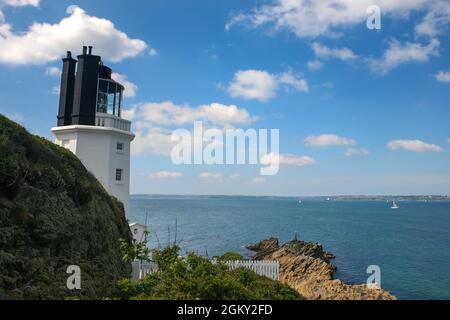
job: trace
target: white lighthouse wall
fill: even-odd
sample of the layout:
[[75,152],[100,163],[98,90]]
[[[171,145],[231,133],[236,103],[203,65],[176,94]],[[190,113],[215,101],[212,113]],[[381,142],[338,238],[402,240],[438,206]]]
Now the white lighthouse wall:
[[[130,169],[130,146],[132,138],[129,133],[122,133],[117,130],[109,130],[102,128],[92,127],[92,129],[69,127],[65,130],[61,127],[53,131],[56,137],[56,143],[72,151],[82,162],[85,166],[102,184],[108,192],[120,200],[124,204],[125,212],[128,215],[129,195]],[[116,169],[122,169],[122,177],[121,181],[116,181]],[[123,150],[117,150],[117,143],[123,144]]]
[[77,135],[76,132],[72,132],[66,131],[68,132],[62,132],[57,135],[55,133],[56,138],[55,143],[58,145],[70,150],[72,153],[76,154],[77,138],[76,140]]

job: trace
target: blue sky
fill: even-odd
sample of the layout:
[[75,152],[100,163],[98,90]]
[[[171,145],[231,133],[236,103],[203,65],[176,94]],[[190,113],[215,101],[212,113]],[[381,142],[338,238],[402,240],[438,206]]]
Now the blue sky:
[[[31,132],[54,140],[49,129],[55,125],[58,101],[60,59],[68,49],[78,54],[83,45],[91,45],[127,86],[127,117],[132,118],[137,138],[133,145],[131,193],[192,194],[304,195],[368,194],[450,194],[450,121],[450,44],[448,40],[450,20],[450,5],[448,1],[432,0],[378,0],[354,2],[349,0],[209,1],[98,1],[0,0],[0,112],[23,124]],[[259,177],[259,166],[175,166],[168,155],[170,131],[177,128],[190,128],[194,120],[208,121],[215,127],[232,126],[246,128],[280,128],[281,154],[294,160],[283,164],[279,174],[272,177]],[[382,30],[368,30],[366,7],[376,3],[381,8]],[[304,157],[314,160],[305,164]]]

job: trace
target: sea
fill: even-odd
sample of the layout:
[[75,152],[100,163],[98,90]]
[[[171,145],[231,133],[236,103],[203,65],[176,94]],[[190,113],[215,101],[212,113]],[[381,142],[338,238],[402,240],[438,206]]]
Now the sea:
[[129,220],[148,224],[149,231],[149,244],[151,248],[160,248],[176,241],[182,249],[182,254],[191,252],[210,257],[221,255],[230,251],[240,253],[249,258],[252,253],[245,249],[245,245],[275,236],[282,242],[290,241],[296,237],[303,240],[321,243],[326,251],[333,253],[337,257],[333,262],[337,267],[337,277],[348,283],[365,283],[370,275],[366,272],[369,266],[378,266],[381,271],[381,286],[399,299],[450,299],[450,201],[398,201],[400,208],[395,210],[390,208],[392,203],[385,200],[364,201],[360,200],[334,200],[328,201],[324,198],[301,198],[221,196],[131,196]]

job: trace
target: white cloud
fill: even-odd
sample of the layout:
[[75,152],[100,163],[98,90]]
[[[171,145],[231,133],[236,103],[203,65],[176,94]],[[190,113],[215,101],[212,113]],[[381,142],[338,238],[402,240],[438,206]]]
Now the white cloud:
[[224,176],[222,173],[206,172],[201,172],[199,175],[199,176],[201,179],[216,180],[221,180],[225,177]]
[[131,109],[123,112],[123,117],[134,122],[136,137],[132,145],[132,153],[136,155],[145,154],[154,154],[166,156],[170,156],[171,150],[175,144],[171,139],[172,130],[170,128],[176,126],[192,126],[195,121],[203,121],[205,125],[216,126],[224,128],[239,125],[241,126],[250,124],[257,120],[246,109],[240,108],[235,105],[225,105],[218,103],[214,103],[197,107],[191,107],[187,105],[177,105],[169,101],[158,103],[149,103],[138,105]]
[[334,37],[340,35],[341,30],[358,25],[364,26],[368,16],[366,11],[369,6],[376,5],[380,7],[384,17],[397,18],[402,18],[415,11],[428,9],[430,5],[440,0],[328,0],[319,0],[315,1],[307,0],[275,0],[267,4],[265,4],[253,9],[249,12],[236,15],[227,23],[226,28],[228,30],[235,25],[242,25],[253,28],[260,28],[265,26],[275,31],[286,30],[292,32],[299,38],[325,36]]
[[307,63],[307,67],[312,71],[317,71],[323,68],[323,63],[321,61],[317,60],[312,60]]
[[370,153],[370,151],[366,149],[362,148],[363,149],[352,148],[348,148],[345,154],[345,156],[349,157],[358,156],[368,156]]
[[321,87],[328,89],[330,89],[334,88],[334,83],[330,82],[326,82],[322,84]]
[[53,77],[57,77],[61,76],[61,70],[59,68],[55,67],[48,67],[46,70],[46,75]]
[[240,97],[246,99],[254,99],[262,101],[266,101],[276,96],[277,82],[276,76],[272,75],[266,71],[252,70],[248,70],[246,71],[238,71],[235,75],[233,80],[229,85],[228,89],[228,93],[233,97]]
[[40,3],[40,0],[0,0],[0,4],[4,3],[5,5],[14,6],[12,7],[31,6],[38,7]]
[[299,167],[308,166],[314,165],[316,162],[314,159],[308,156],[301,156],[301,157],[293,155],[280,155],[280,165],[289,166],[295,166]]
[[127,110],[122,110],[122,118],[126,119],[127,120],[132,121],[136,116],[137,108],[135,107],[132,108]]
[[131,146],[131,151],[133,155],[140,155],[151,154],[163,156],[170,156],[172,149],[175,145],[171,138],[172,131],[168,130],[164,128],[157,127],[145,128],[147,129],[138,128],[135,133],[136,137]]
[[170,179],[179,178],[183,176],[182,173],[178,172],[166,171],[161,171],[153,173],[150,176],[151,179]]
[[2,11],[1,10],[2,6],[9,6],[16,7],[31,6],[38,7],[40,2],[40,0],[0,0],[0,39],[3,35],[3,33],[6,29],[6,25],[2,24],[5,22],[5,17]]
[[449,143],[450,143],[450,138],[446,141]]
[[426,143],[420,140],[393,140],[388,143],[388,148],[394,151],[401,150],[410,151],[418,153],[434,152],[438,153],[443,151],[442,148],[437,145]]
[[316,56],[323,58],[334,58],[339,59],[344,61],[357,59],[359,57],[350,49],[345,47],[343,48],[330,48],[321,44],[317,42],[313,42],[311,46]]
[[227,89],[228,93],[233,97],[238,97],[250,100],[252,99],[264,102],[276,96],[278,87],[283,84],[287,88],[293,88],[304,93],[309,91],[309,86],[307,81],[293,74],[292,70],[277,75],[271,74],[268,71],[254,70],[237,71],[234,77]]
[[388,48],[380,59],[369,59],[369,66],[373,72],[381,74],[386,74],[394,68],[402,64],[412,62],[429,62],[430,57],[439,55],[440,42],[436,39],[432,39],[428,45],[423,45],[420,43],[407,42],[403,44],[394,39],[390,41]]
[[123,85],[125,89],[124,90],[124,94],[123,92],[124,97],[135,97],[137,93],[138,89],[137,85],[127,80],[127,76],[122,74],[117,73],[113,73],[112,76],[113,79]]
[[203,181],[210,183],[229,183],[233,185],[237,183],[241,184],[247,182],[254,184],[259,184],[263,183],[267,180],[263,177],[259,177],[251,178],[250,182],[248,177],[245,177],[238,173],[226,174],[219,172],[203,171],[198,174],[198,177]]
[[429,10],[421,22],[417,25],[415,29],[416,33],[420,35],[424,35],[434,37],[447,31],[448,29],[448,25],[450,22],[450,1],[442,1],[438,0],[433,2],[429,7]]
[[450,82],[450,72],[446,71],[441,71],[435,75],[436,80],[438,80],[440,82]]
[[266,182],[266,179],[262,177],[256,177],[252,179],[252,183],[255,184],[261,184]]
[[[228,30],[235,25],[243,25],[247,27],[256,28],[268,27],[270,32],[284,30],[292,32],[301,38],[316,38],[325,36],[331,38],[341,37],[349,28],[357,26],[365,29],[365,23],[368,17],[367,8],[373,5],[380,7],[384,19],[395,19],[405,21],[414,15],[415,19],[419,21],[415,26],[415,41],[402,43],[396,40],[391,40],[387,49],[381,57],[364,59],[374,73],[385,74],[399,65],[410,62],[428,62],[430,57],[438,55],[440,43],[436,37],[448,31],[450,23],[450,1],[445,0],[318,0],[272,0],[247,12],[237,14],[227,23],[226,28]],[[330,48],[322,45],[318,42],[313,42],[312,46],[317,56],[323,58],[332,57],[344,60],[354,60],[359,57],[349,48]],[[320,65],[310,64],[310,70],[314,71]],[[431,42],[422,42],[423,36]]]
[[170,101],[158,103],[147,103],[139,106],[131,113],[139,119],[140,124],[167,126],[192,124],[196,121],[203,121],[210,124],[225,126],[242,125],[251,124],[257,119],[252,117],[248,111],[235,105],[225,105],[218,103],[214,103],[207,105],[202,105],[198,107],[191,107],[187,105],[177,105]]
[[55,86],[51,89],[53,90],[51,91],[53,95],[59,96],[60,94],[60,86]]
[[308,82],[304,79],[299,78],[293,75],[292,71],[288,71],[279,75],[278,78],[279,83],[282,84],[292,87],[297,90],[303,92],[309,92],[309,86]]
[[127,34],[117,29],[112,22],[106,19],[90,16],[82,9],[76,6],[70,6],[68,10],[69,16],[54,24],[44,23],[33,23],[26,32],[13,32],[10,24],[4,23],[0,24],[0,63],[16,65],[37,64],[43,64],[60,59],[67,50],[78,52],[84,44],[95,44],[94,53],[101,55],[105,60],[117,62],[134,57],[150,47],[142,40],[129,38]]
[[269,166],[277,163],[282,166],[294,166],[298,167],[309,166],[313,165],[317,162],[314,159],[308,156],[299,156],[288,154],[282,154],[278,155],[274,153],[270,153],[263,156],[260,161],[261,165],[265,166]]
[[347,146],[356,145],[357,142],[353,139],[337,136],[339,135],[329,134],[323,134],[318,136],[311,135],[313,136],[308,136],[305,140],[305,144],[308,146]]
[[230,179],[235,180],[237,180],[241,178],[241,175],[237,173],[232,174],[230,175]]
[[158,56],[158,53],[156,49],[152,48],[150,48],[149,53],[150,56]]

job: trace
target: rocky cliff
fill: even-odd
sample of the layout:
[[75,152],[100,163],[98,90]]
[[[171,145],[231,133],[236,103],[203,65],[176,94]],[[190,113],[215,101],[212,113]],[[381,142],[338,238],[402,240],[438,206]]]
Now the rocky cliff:
[[[128,277],[131,271],[130,266],[122,261],[119,245],[120,237],[131,242],[131,234],[124,214],[123,205],[105,191],[101,185],[72,153],[44,139],[33,136],[20,126],[0,115],[0,298],[15,299],[59,299],[75,296],[82,296],[86,298],[96,298],[109,295],[114,291],[117,280]],[[81,292],[67,291],[66,282],[69,276],[66,271],[69,265],[78,265],[81,269]]]
[[280,262],[280,280],[296,290],[303,296],[308,299],[319,300],[393,300],[396,298],[384,290],[377,289],[371,289],[364,285],[354,285],[346,284],[338,279],[334,279],[334,274],[337,268],[330,262],[334,257],[331,253],[325,252],[320,244],[295,240],[280,246],[277,238],[272,238],[261,242],[257,244],[246,247],[255,252],[254,260],[275,260]]

